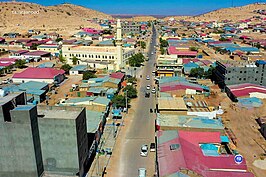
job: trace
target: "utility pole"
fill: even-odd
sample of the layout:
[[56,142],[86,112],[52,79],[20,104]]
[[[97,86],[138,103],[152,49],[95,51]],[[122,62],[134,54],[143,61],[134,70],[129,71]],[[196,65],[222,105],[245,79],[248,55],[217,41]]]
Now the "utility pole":
[[125,91],[126,95],[126,114],[128,114],[128,104],[127,95],[127,91]]

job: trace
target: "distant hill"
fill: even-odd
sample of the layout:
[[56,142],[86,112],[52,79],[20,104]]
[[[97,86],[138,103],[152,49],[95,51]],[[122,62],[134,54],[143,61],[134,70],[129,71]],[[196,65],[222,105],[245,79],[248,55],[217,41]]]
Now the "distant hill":
[[[172,18],[175,18],[176,20],[185,19],[183,20],[194,21],[211,21],[228,20],[232,20],[233,22],[245,19],[247,19],[256,15],[253,11],[254,10],[262,9],[266,9],[266,5],[264,4],[252,4],[244,6],[229,8],[225,8],[209,12],[201,15],[195,16],[172,16]],[[169,19],[170,17],[166,17],[165,20]]]
[[64,4],[52,6],[43,6],[36,4],[32,3],[20,2],[0,2],[0,33],[9,32],[25,32],[29,29],[35,29],[44,30],[48,32],[51,31],[59,31],[59,32],[67,35],[72,33],[77,30],[81,27],[90,27],[99,28],[101,27],[97,24],[89,22],[88,20],[94,18],[108,19],[112,19],[112,16],[90,9],[80,6],[69,4]]

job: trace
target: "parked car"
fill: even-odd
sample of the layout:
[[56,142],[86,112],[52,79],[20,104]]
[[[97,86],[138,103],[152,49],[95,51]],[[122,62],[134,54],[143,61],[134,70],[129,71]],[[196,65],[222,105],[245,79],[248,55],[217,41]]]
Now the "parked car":
[[138,177],[146,177],[146,168],[139,168],[138,171]]
[[151,93],[155,94],[156,93],[156,89],[154,87],[151,92]]
[[148,153],[148,145],[145,144],[141,146],[140,156],[141,155],[143,157],[147,157]]
[[148,85],[146,87],[147,90],[150,90],[150,87],[152,86]]
[[151,143],[150,146],[150,152],[155,152],[155,143]]

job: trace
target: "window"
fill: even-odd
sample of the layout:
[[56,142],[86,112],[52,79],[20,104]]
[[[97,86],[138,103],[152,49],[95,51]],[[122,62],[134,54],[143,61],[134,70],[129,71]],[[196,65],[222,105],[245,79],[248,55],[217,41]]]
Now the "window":
[[178,150],[180,147],[180,145],[178,144],[171,144],[170,146],[170,150]]
[[255,72],[258,73],[258,71]]
[[247,78],[243,78],[244,82],[246,79]]
[[227,80],[230,80],[230,78],[227,78]]
[[246,71],[243,72],[246,73]]
[[239,72],[242,73],[242,71]]
[[257,78],[255,78],[255,81],[257,81]]
[[243,78],[239,78],[239,81],[243,80],[241,79]]

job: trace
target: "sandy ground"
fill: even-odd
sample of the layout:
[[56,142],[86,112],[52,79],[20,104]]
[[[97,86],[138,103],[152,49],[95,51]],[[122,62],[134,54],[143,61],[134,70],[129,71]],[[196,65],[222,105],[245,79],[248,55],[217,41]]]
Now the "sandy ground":
[[26,33],[30,29],[40,30],[47,33],[56,31],[60,34],[65,35],[71,35],[82,27],[90,27],[100,29],[102,28],[99,25],[88,21],[94,18],[105,19],[111,19],[113,18],[109,15],[90,9],[75,5],[68,4],[64,4],[53,6],[43,6],[36,4],[32,3],[16,2],[0,2],[0,11],[1,9],[0,18],[0,34],[8,32],[13,32]]
[[259,15],[254,13],[253,14],[253,10],[266,9],[266,5],[260,4],[252,4],[244,6],[229,8],[225,8],[214,11],[204,14],[197,16],[191,17],[193,16],[181,16],[167,17],[163,19],[168,20],[169,18],[173,18],[177,20],[184,19],[184,20],[193,21],[212,21],[227,20],[231,20],[234,22],[241,20],[247,19],[254,16]]

